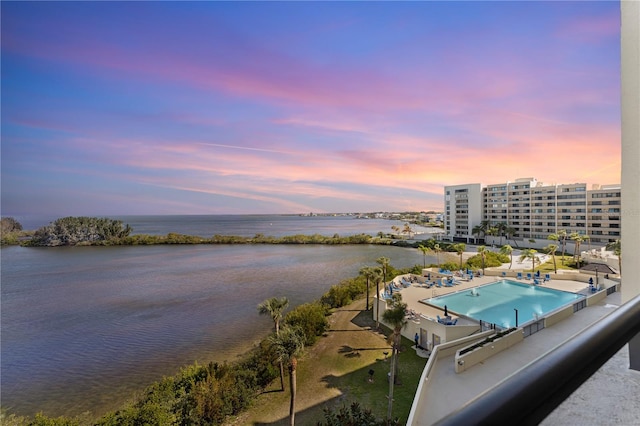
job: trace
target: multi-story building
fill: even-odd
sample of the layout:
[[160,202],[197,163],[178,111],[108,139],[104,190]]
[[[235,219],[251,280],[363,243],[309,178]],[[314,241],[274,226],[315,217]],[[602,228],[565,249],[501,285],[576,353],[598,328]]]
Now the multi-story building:
[[[534,178],[521,178],[514,181],[488,185],[483,187],[479,184],[445,186],[445,213],[444,217],[446,238],[455,241],[476,241],[473,229],[483,224],[489,229],[505,223],[511,237],[517,240],[543,240],[562,229],[569,234],[576,233],[589,237],[590,242],[604,244],[620,238],[620,185],[595,186],[589,191],[585,183],[545,185]],[[475,204],[479,194],[480,204]]]
[[479,184],[470,184],[450,186],[445,186],[445,205],[443,217],[445,234],[451,236],[453,240],[462,241],[460,240],[468,241],[472,236],[473,227],[479,224],[482,219],[481,200],[481,185]]
[[620,227],[621,229],[621,189],[620,185],[604,185],[595,187],[587,193],[587,215],[588,219],[587,228],[587,232],[592,242],[606,243],[621,238]]

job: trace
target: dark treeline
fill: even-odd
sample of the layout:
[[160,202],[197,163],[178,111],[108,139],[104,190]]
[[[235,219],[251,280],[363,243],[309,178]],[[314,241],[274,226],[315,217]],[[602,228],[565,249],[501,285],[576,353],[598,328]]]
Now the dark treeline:
[[79,246],[155,245],[174,244],[318,244],[333,245],[356,244],[382,244],[389,245],[395,242],[393,238],[381,232],[376,237],[366,234],[343,236],[336,234],[332,236],[326,236],[318,234],[308,235],[299,234],[295,235],[278,237],[257,234],[252,237],[216,235],[209,238],[175,233],[169,233],[165,235],[153,235],[143,234],[131,235],[133,229],[122,221],[105,218],[83,217],[63,217],[30,233],[22,231],[22,226],[14,218],[2,218],[2,244],[19,244],[34,247]]

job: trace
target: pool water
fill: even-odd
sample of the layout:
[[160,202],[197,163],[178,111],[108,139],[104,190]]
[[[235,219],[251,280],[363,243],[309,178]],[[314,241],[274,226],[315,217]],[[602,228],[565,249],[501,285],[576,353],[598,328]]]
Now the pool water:
[[518,324],[522,324],[551,312],[585,297],[583,295],[506,280],[495,282],[470,290],[466,290],[425,300],[426,303],[442,308],[446,305],[448,310],[457,314],[492,323],[506,328],[515,326],[516,308],[518,312]]

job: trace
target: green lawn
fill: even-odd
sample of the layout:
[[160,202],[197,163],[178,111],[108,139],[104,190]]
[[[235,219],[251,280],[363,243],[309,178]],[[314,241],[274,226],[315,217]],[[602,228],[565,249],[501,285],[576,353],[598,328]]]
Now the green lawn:
[[[390,345],[385,339],[392,331],[382,326],[380,332],[375,331],[375,325],[370,311],[361,310],[364,306],[364,301],[360,300],[332,315],[331,332],[309,348],[298,364],[297,383],[296,425],[316,425],[318,421],[324,419],[324,409],[329,408],[336,410],[357,401],[364,408],[370,409],[377,418],[386,420],[389,388],[387,377],[390,366],[390,359],[384,360],[384,351],[390,352]],[[399,418],[401,424],[406,424],[416,390],[427,360],[417,356],[410,340],[403,338],[401,352],[399,356],[399,384],[395,385],[392,417]],[[283,392],[279,390],[279,383],[274,383],[274,387],[260,396],[253,407],[234,421],[227,423],[234,425],[288,425],[289,394],[287,377],[287,389]],[[374,370],[373,381],[369,381],[369,370]]]

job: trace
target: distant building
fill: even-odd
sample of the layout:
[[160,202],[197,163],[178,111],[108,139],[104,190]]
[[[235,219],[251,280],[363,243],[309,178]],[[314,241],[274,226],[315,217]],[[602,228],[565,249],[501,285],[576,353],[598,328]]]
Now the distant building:
[[515,241],[534,240],[546,240],[548,236],[562,230],[568,234],[576,233],[589,237],[588,242],[601,245],[620,239],[620,185],[595,186],[589,191],[585,183],[545,185],[534,178],[521,178],[514,181],[487,185],[483,187],[479,184],[444,186],[445,199],[444,210],[445,238],[452,241],[476,242],[481,235],[472,231],[483,225],[485,229],[497,228],[499,224],[505,224],[507,231],[503,229],[500,235],[493,236],[501,239],[507,236]]
[[479,184],[470,184],[450,186],[445,186],[445,201],[443,218],[445,237],[453,241],[464,241],[469,242],[473,237],[473,227],[479,225],[482,219],[481,185]]

